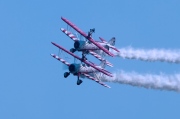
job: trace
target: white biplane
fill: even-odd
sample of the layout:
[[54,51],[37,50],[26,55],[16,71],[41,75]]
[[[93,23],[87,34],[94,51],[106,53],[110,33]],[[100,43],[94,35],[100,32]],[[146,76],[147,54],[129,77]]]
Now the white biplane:
[[[104,69],[106,62],[105,64],[105,59],[100,66],[98,66],[91,62],[86,60],[87,59],[81,58],[78,56],[67,50],[61,46],[57,44],[52,42],[52,44],[65,52],[69,54],[75,58],[79,60],[85,64],[79,63],[80,64],[76,63],[73,63],[71,64],[66,61],[58,56],[54,54],[51,54],[51,56],[60,61],[66,65],[68,66],[68,68],[69,72],[65,72],[64,75],[65,79],[66,78],[71,74],[74,74],[72,75],[77,76],[77,85],[80,85],[82,83],[82,79],[81,81],[80,77],[87,77],[87,78],[92,80],[108,88],[110,88],[110,87],[102,82],[101,81],[99,77],[92,77],[97,75],[96,74],[102,73],[100,74],[106,75],[112,77],[114,76],[111,73]],[[91,75],[92,74],[94,75]]]
[[[90,54],[94,56],[101,61],[105,60],[104,58],[105,54],[106,54],[113,57],[115,55],[109,51],[110,48],[118,52],[121,52],[114,46],[115,44],[115,37],[114,37],[108,42],[102,38],[100,37],[98,38],[102,41],[95,41],[92,37],[92,33],[96,32],[95,31],[95,29],[89,29],[91,30],[87,34],[78,28],[78,27],[68,20],[62,17],[61,18],[67,25],[71,27],[78,33],[86,39],[86,41],[83,41],[81,40],[75,35],[71,32],[63,28],[61,28],[61,31],[64,33],[74,41],[74,48],[71,48],[70,50],[73,54],[76,51],[81,51],[82,53],[82,57],[84,57],[85,59],[86,54]],[[106,63],[107,65],[112,67],[113,66],[110,62],[106,60]],[[103,52],[103,53],[101,52],[102,50]]]

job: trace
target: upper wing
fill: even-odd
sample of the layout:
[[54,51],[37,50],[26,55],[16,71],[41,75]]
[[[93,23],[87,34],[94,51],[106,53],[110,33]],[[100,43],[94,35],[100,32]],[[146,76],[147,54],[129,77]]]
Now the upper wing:
[[51,54],[51,56],[60,61],[68,66],[70,66],[70,63],[67,62],[63,59],[54,54]]
[[67,29],[61,28],[61,31],[64,33],[74,41],[78,41],[78,39],[74,34],[69,31],[65,30]]
[[96,42],[90,37],[88,37],[88,35],[82,31],[76,26],[68,20],[62,17],[60,18],[69,25],[83,36],[86,38],[100,49],[104,51],[106,53],[111,56],[113,56],[115,55],[110,52],[105,48],[100,45]]
[[61,49],[67,53],[71,55],[77,59],[92,67],[97,70],[108,76],[113,77],[113,75],[109,72],[104,69],[101,69],[98,67],[85,60],[82,61],[82,59],[69,51],[62,47],[52,42],[52,44]]
[[103,86],[108,87],[106,88],[111,88],[111,87],[107,85],[102,82],[101,82],[93,77],[85,73],[82,73],[83,75],[92,80],[98,83]]
[[[105,60],[99,55],[91,50],[89,50],[89,53],[101,61]],[[113,66],[110,62],[106,60],[106,64],[111,67],[113,67]]]

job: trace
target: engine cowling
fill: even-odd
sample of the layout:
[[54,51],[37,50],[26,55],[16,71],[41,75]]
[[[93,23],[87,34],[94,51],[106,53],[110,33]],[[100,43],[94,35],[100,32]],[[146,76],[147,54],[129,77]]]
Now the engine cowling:
[[85,41],[75,41],[74,43],[74,47],[76,50],[80,50],[83,46],[85,43]]
[[76,64],[74,63],[69,66],[69,71],[74,74],[78,72],[80,68],[80,64]]

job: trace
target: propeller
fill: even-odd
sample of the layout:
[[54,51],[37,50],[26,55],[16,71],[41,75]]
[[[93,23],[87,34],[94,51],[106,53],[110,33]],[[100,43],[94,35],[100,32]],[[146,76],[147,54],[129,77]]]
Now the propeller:
[[[59,49],[58,52],[58,56],[66,60],[67,60],[71,59],[67,56],[67,54],[63,52],[63,51]],[[68,66],[64,64],[62,64],[62,70],[67,70],[68,68]]]
[[[75,57],[74,59],[74,63],[78,63],[78,61]],[[77,52],[73,53],[78,56],[79,56],[79,53]]]
[[63,71],[64,70],[68,70],[68,66],[64,64],[62,66]]

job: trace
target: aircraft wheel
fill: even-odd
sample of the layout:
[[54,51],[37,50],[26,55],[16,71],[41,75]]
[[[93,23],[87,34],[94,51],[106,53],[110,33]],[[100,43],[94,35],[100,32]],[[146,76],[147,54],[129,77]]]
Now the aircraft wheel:
[[80,85],[83,81],[79,79],[78,81],[77,79],[77,85]]
[[72,48],[71,47],[70,52],[74,53],[76,50],[77,49]]
[[65,72],[64,74],[64,78],[66,78],[71,74],[69,72]]

